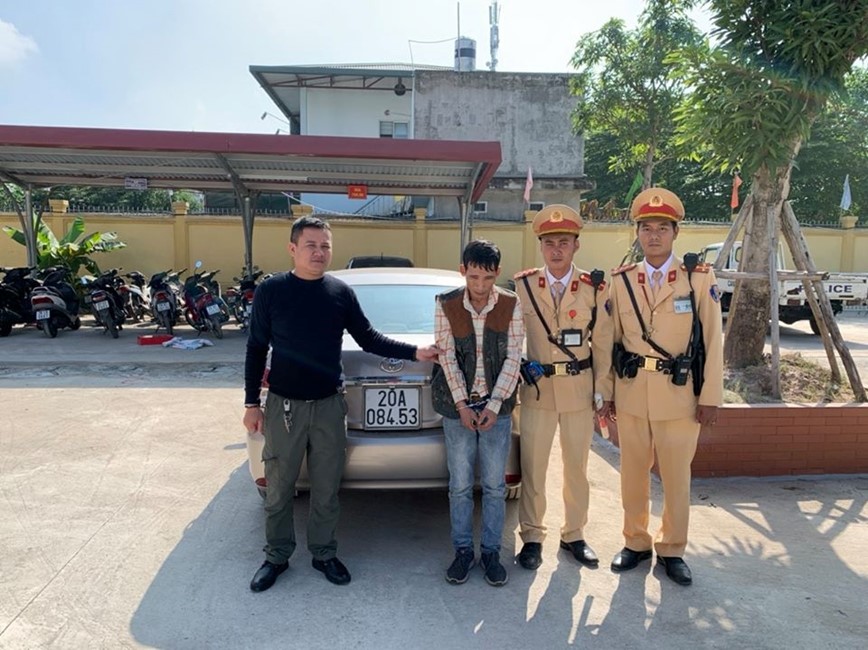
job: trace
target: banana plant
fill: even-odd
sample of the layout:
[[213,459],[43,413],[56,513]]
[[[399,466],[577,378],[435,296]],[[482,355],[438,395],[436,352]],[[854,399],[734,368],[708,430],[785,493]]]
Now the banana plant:
[[[90,273],[96,275],[100,274],[99,264],[90,256],[96,253],[102,253],[126,247],[125,243],[118,240],[117,234],[113,232],[104,233],[96,232],[85,235],[85,223],[81,217],[76,217],[67,232],[59,240],[41,218],[34,218],[36,235],[37,267],[42,269],[54,266],[66,266],[76,277],[83,266]],[[26,246],[24,233],[18,228],[7,226],[2,229],[17,243]]]

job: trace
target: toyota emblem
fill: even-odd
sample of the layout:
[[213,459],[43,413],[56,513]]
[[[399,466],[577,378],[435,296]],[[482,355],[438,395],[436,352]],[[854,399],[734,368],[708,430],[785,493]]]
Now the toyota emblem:
[[380,369],[388,373],[397,373],[404,369],[404,361],[400,359],[392,358],[384,358],[379,365]]

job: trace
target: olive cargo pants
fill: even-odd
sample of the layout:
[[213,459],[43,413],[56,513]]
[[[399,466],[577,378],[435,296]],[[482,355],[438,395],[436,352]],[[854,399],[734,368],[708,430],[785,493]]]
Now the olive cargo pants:
[[323,560],[336,556],[337,542],[335,536],[340,512],[338,494],[346,457],[346,403],[341,393],[318,400],[289,400],[270,392],[267,398],[265,408],[263,459],[267,484],[266,507],[266,560],[278,564],[287,561],[296,548],[294,525],[294,501],[297,481],[305,453],[310,484],[310,506],[307,529],[308,547],[314,558]]

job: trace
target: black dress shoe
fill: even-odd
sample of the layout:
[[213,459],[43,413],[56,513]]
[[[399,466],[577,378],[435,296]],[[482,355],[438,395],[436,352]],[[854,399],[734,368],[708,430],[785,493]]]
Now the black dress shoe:
[[589,567],[597,567],[599,563],[598,557],[592,548],[583,540],[579,540],[571,542],[565,542],[561,539],[559,548],[570,551],[575,559],[582,564]]
[[611,566],[612,571],[619,572],[630,570],[636,568],[640,562],[652,558],[652,550],[637,551],[624,547],[620,552],[616,554],[612,561]]
[[351,580],[351,576],[347,569],[339,559],[335,557],[325,560],[319,560],[315,558],[312,559],[312,565],[316,570],[321,571],[330,582],[337,585],[347,585]]
[[278,576],[284,572],[288,567],[288,561],[281,564],[274,564],[266,560],[257,571],[254,576],[250,584],[251,591],[256,592],[264,591],[270,588],[275,582]]
[[688,586],[692,584],[692,574],[686,562],[681,557],[666,557],[658,556],[658,563],[664,567],[667,576],[676,583],[683,586]]
[[526,542],[523,546],[518,556],[519,565],[528,570],[537,570],[542,563],[541,551],[542,547],[542,543],[532,542]]

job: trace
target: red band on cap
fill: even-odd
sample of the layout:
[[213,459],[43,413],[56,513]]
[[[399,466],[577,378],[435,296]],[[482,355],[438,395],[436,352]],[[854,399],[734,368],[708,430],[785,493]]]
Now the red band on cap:
[[538,235],[561,232],[561,233],[574,234],[578,234],[580,227],[576,222],[563,220],[558,222],[549,221],[545,222],[538,227]]
[[664,203],[658,206],[654,206],[647,204],[640,206],[637,212],[636,218],[657,216],[670,218],[676,220],[680,219],[680,216],[674,207]]

